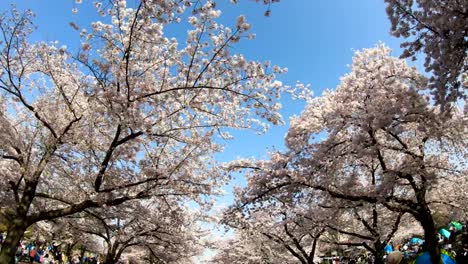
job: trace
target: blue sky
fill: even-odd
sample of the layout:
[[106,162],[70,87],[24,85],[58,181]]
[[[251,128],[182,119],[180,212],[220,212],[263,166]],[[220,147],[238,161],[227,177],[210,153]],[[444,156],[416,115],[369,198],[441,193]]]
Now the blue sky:
[[[396,55],[400,55],[399,40],[389,36],[390,24],[385,12],[385,4],[378,0],[362,0],[358,1],[340,0],[284,0],[271,6],[272,12],[271,17],[263,17],[264,6],[248,1],[238,1],[243,3],[235,8],[231,7],[223,13],[232,20],[239,12],[247,15],[247,21],[252,22],[252,29],[257,35],[255,40],[242,43],[237,50],[252,59],[261,60],[270,60],[274,64],[288,68],[288,74],[279,78],[283,83],[292,85],[297,81],[310,84],[312,89],[317,96],[325,89],[333,89],[339,82],[339,78],[348,71],[347,65],[351,63],[354,51],[359,49],[372,47],[380,41],[391,47]],[[261,137],[245,132],[236,133],[236,141],[230,143],[220,158],[229,160],[236,156],[251,157],[264,157],[265,150],[274,146],[278,149],[282,149],[284,136],[287,130],[287,126],[272,127],[267,134]],[[282,100],[283,106],[282,114],[287,122],[290,116],[301,112],[304,106],[303,102],[290,100],[286,98]]]

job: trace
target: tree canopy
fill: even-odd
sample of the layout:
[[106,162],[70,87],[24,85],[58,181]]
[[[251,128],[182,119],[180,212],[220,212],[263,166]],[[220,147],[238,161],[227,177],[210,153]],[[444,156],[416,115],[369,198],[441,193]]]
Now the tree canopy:
[[[237,51],[238,43],[255,38],[244,14],[222,25],[218,7],[213,0],[152,0],[136,1],[112,0],[89,2],[75,0],[72,12],[79,17],[89,6],[97,19],[89,23],[69,22],[69,29],[80,41],[77,47],[67,47],[65,42],[37,40],[34,11],[12,8],[0,14],[0,178],[0,223],[8,232],[0,250],[0,263],[14,263],[18,244],[28,230],[34,229],[64,243],[68,255],[78,247],[82,256],[87,249],[102,251],[104,263],[116,263],[126,254],[140,262],[159,263],[190,263],[209,249],[214,251],[211,263],[314,263],[317,253],[338,251],[343,255],[347,246],[364,249],[373,255],[376,263],[383,263],[384,247],[395,238],[421,227],[433,263],[439,263],[441,248],[438,242],[438,230],[452,215],[467,216],[467,151],[468,13],[466,0],[385,0],[391,35],[403,39],[402,54],[395,54],[384,44],[356,51],[348,72],[341,77],[337,86],[314,97],[308,84],[284,85],[278,78],[288,70],[268,62],[251,59]],[[257,160],[241,158],[222,164],[216,159],[234,130],[252,130],[260,134],[265,133],[270,125],[282,124],[280,96],[285,93],[307,104],[300,115],[291,117],[283,148],[268,151],[267,158]],[[246,178],[246,186],[235,189],[235,202],[216,216],[212,211],[214,199],[239,171]],[[207,223],[226,226],[230,232],[225,239],[213,239],[206,231]],[[276,0],[257,1],[269,17]],[[423,56],[424,75],[405,59],[419,60]]]

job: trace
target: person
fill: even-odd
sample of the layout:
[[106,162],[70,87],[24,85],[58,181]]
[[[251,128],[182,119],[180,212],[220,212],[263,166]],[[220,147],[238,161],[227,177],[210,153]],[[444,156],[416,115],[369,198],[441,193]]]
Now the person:
[[62,252],[59,250],[57,250],[56,257],[57,262],[61,264],[63,260]]
[[26,245],[23,244],[21,250],[21,256],[24,258],[29,258],[29,250]]
[[392,242],[391,242],[387,244],[384,249],[385,253],[386,254],[388,255],[389,254],[393,251],[393,247]]
[[451,225],[449,228],[450,236],[448,240],[448,243],[455,243],[455,242],[460,234],[463,232],[455,227],[456,226]]
[[43,262],[45,264],[53,264],[53,261],[49,254],[50,253],[46,253],[44,257]]
[[30,263],[33,263],[35,259],[37,252],[35,248],[36,247],[32,247],[30,251],[29,250]]
[[[432,264],[430,255],[428,251],[423,251],[425,252],[420,253],[415,259],[413,263],[416,264]],[[457,264],[456,260],[455,259],[450,253],[443,249],[441,251],[441,259],[443,264]],[[460,262],[463,263],[465,262]]]
[[39,246],[37,250],[37,252],[35,257],[35,261],[38,262],[42,263],[43,259],[44,249],[43,251],[42,246]]
[[406,264],[406,261],[403,253],[399,251],[393,251],[386,257],[385,262],[387,264]]

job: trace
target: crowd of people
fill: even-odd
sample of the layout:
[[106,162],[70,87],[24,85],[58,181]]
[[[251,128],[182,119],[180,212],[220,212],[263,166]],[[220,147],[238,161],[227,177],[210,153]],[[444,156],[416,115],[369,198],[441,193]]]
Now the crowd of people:
[[[468,263],[468,231],[465,225],[454,221],[449,224],[447,228],[443,228],[439,229],[439,243],[441,247],[441,257],[443,261],[443,264],[464,264]],[[392,243],[388,244],[385,249],[386,264],[405,264],[409,263],[420,264],[431,264],[429,253],[426,248],[423,239],[419,237],[412,237],[402,244],[398,244],[394,247]]]
[[[468,223],[464,225],[459,222],[453,221],[446,227],[439,229],[439,241],[441,249],[442,264],[468,264]],[[385,263],[390,264],[431,264],[429,253],[426,248],[423,237],[419,236],[411,236],[401,241],[395,242],[390,242],[384,249],[385,257]],[[343,256],[321,256],[321,263],[340,264],[373,264],[375,260],[373,255],[363,248],[359,250],[355,249],[350,250]]]
[[20,245],[18,247],[16,256],[17,262],[22,261],[32,263],[37,262],[47,264],[63,263],[63,254],[57,245],[53,244],[48,245],[45,243],[31,241],[29,242],[24,241],[20,241]]
[[[31,263],[54,264],[98,264],[99,262],[98,258],[94,256],[65,256],[60,245],[56,242],[46,242],[39,240],[22,240],[19,244],[16,253],[16,263],[22,264],[23,263]],[[2,243],[6,235],[5,233],[0,233],[0,243]]]
[[[32,263],[55,264],[98,264],[100,259],[96,256],[64,256],[61,246],[56,242],[52,242],[36,241],[32,240],[28,241],[20,241],[16,255],[16,263]],[[468,264],[468,225],[453,221],[445,228],[439,229],[439,241],[441,248],[441,256],[444,264]],[[431,264],[430,256],[426,248],[423,237],[413,236],[400,243],[389,243],[385,248],[385,263],[390,264]],[[337,256],[326,258],[322,258],[322,263],[374,264],[374,257],[370,254],[359,254],[354,258],[342,258]],[[0,243],[3,243],[6,233],[0,233]]]

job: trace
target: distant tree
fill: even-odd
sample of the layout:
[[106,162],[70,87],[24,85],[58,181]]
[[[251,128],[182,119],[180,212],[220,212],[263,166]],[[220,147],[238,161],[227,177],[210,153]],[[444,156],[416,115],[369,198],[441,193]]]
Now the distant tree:
[[340,234],[340,239],[332,240],[324,239],[324,242],[353,248],[358,247],[362,247],[369,251],[374,257],[374,264],[384,264],[385,247],[393,238],[395,234],[399,229],[404,213],[395,213],[378,204],[370,204],[359,202],[349,202],[338,199],[334,205],[327,205],[331,209],[338,209],[336,216],[327,226],[327,230],[331,230]]
[[[278,197],[269,196],[264,199],[259,199],[251,203],[233,207],[225,213],[223,223],[234,229],[235,233],[239,233],[249,241],[262,245],[268,244],[272,251],[279,252],[290,259],[289,263],[299,263],[308,264],[313,263],[318,242],[326,227],[326,220],[329,220],[328,216],[317,211],[310,213],[312,205],[304,203],[285,201]],[[277,263],[279,260],[277,256],[272,254],[265,254],[264,259],[269,263]]]
[[109,264],[119,262],[124,254],[129,252],[130,248],[145,248],[150,251],[150,255],[154,255],[158,259],[167,263],[189,263],[190,258],[201,253],[202,247],[199,243],[201,232],[197,234],[196,218],[185,208],[178,206],[176,202],[172,202],[170,206],[161,201],[162,203],[153,200],[151,203],[145,202],[134,201],[125,205],[107,209],[90,209],[82,213],[83,217],[74,223],[74,229],[78,232],[95,236],[95,238],[103,241],[106,246],[104,254],[105,258],[103,263]]
[[423,52],[425,56],[424,68],[431,73],[429,80],[429,87],[435,96],[436,101],[445,108],[447,103],[452,103],[461,98],[466,98],[468,86],[468,4],[466,0],[384,0],[387,4],[387,12],[392,25],[391,34],[397,37],[401,37],[407,40],[400,45],[404,50],[402,57],[415,59],[419,52]]
[[273,264],[296,263],[301,263],[295,258],[291,257],[291,256],[284,247],[279,244],[275,243],[263,235],[253,232],[253,233],[248,230],[236,230],[234,236],[234,237],[223,240],[220,240],[214,248],[216,250],[216,254],[212,257],[208,263],[217,264],[231,263],[236,264],[242,264],[246,263],[253,264]]
[[[55,219],[80,212],[90,208],[111,207],[133,200],[167,196],[192,199],[203,204],[204,196],[213,193],[217,186],[225,180],[212,158],[212,154],[222,150],[216,137],[229,138],[226,128],[253,129],[262,132],[266,127],[265,122],[276,124],[281,122],[276,99],[279,95],[281,84],[275,80],[275,74],[284,72],[281,68],[245,59],[242,55],[231,54],[231,47],[242,38],[247,38],[250,26],[241,15],[232,29],[214,22],[221,12],[209,1],[202,4],[193,16],[180,16],[191,5],[191,1],[142,1],[131,7],[123,0],[118,0],[106,5],[96,4],[98,13],[109,18],[91,24],[90,29],[71,23],[72,28],[80,31],[82,46],[76,54],[55,43],[31,42],[30,35],[34,29],[31,11],[21,13],[15,9],[0,15],[0,166],[1,212],[8,225],[8,235],[1,249],[0,263],[13,263],[17,245],[27,227],[39,221]],[[164,36],[165,27],[174,24],[188,27],[186,42]]]
[[[236,166],[246,168],[250,167],[254,170],[247,173],[249,185],[237,193],[237,203],[224,217],[226,222],[237,231],[247,229],[264,235],[273,242],[285,246],[288,252],[302,263],[313,263],[315,250],[318,241],[338,246],[355,247],[364,247],[374,255],[376,263],[384,263],[384,248],[391,240],[402,222],[403,212],[394,212],[379,204],[336,198],[323,189],[307,186],[301,183],[272,184],[267,174],[272,173],[272,168],[285,170],[289,165],[278,159],[279,152],[271,155],[276,162],[272,167],[268,162],[260,161],[253,166],[241,165]],[[358,185],[376,186],[382,184],[376,177],[376,163],[369,162],[361,167]],[[344,182],[344,178],[336,179],[338,184]],[[256,192],[261,185],[263,192]],[[266,181],[261,183],[263,177]]]

